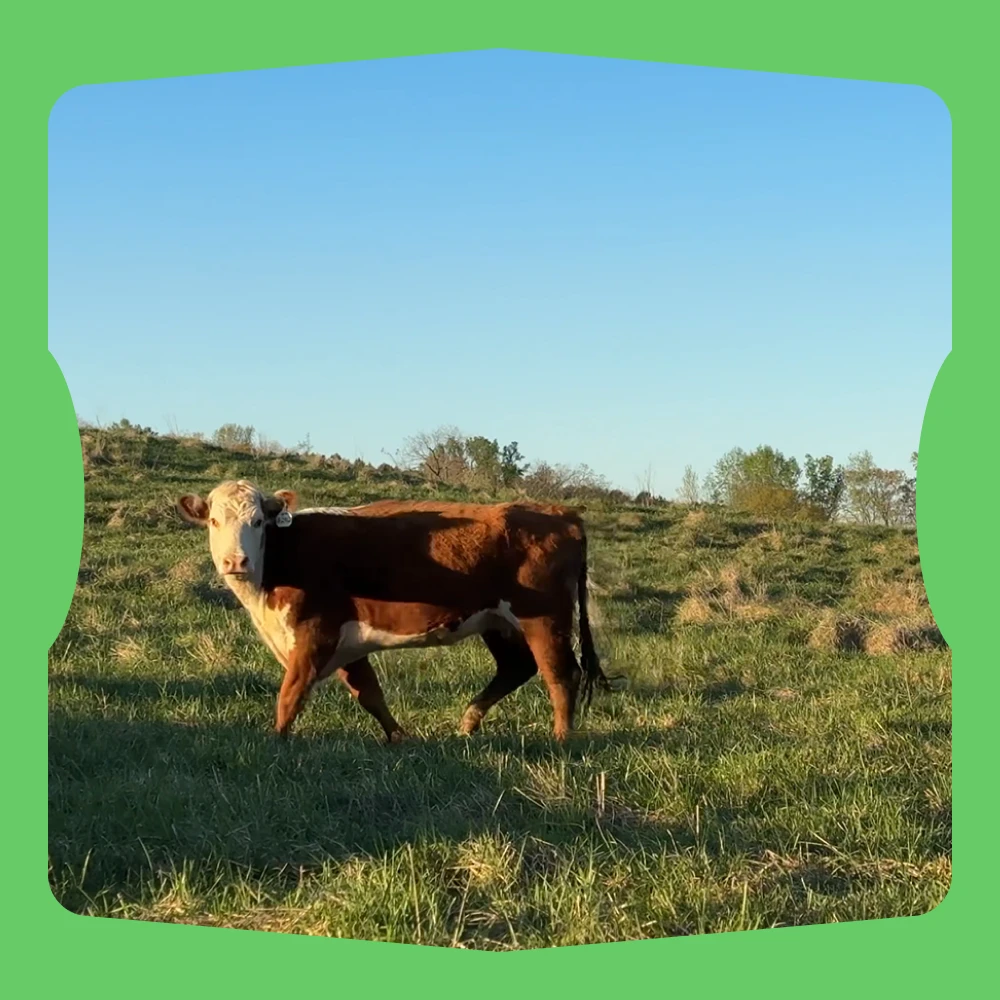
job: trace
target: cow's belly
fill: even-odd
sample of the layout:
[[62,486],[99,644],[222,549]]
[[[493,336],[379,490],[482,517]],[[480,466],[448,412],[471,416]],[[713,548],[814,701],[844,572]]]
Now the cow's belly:
[[509,603],[502,600],[497,607],[478,611],[454,626],[440,626],[423,632],[394,631],[357,620],[347,622],[341,628],[338,644],[328,670],[336,670],[371,653],[390,650],[451,646],[491,630],[498,630],[508,635],[521,631],[520,623],[511,611]]

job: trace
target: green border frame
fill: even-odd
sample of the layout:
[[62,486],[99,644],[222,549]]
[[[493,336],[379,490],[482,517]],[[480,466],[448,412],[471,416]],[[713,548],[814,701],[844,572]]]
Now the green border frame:
[[[779,995],[928,995],[973,991],[989,955],[995,865],[989,851],[990,710],[997,681],[986,651],[994,597],[989,524],[951,504],[952,482],[989,504],[996,475],[980,458],[994,411],[988,402],[997,351],[989,324],[990,235],[998,216],[993,145],[997,84],[991,75],[998,18],[986,5],[846,1],[831,9],[799,2],[719,0],[707,6],[619,2],[612,5],[514,0],[499,4],[383,1],[370,7],[307,0],[287,9],[257,0],[144,5],[102,0],[96,3],[40,3],[7,13],[2,97],[7,139],[4,159],[3,311],[7,359],[0,402],[9,438],[7,511],[15,516],[4,545],[4,606],[8,611],[7,723],[3,735],[9,795],[4,826],[4,963],[17,995],[257,995],[299,989],[506,994],[512,989],[605,995],[624,989]],[[961,725],[955,742],[957,878],[943,904],[925,916],[496,955],[439,949],[72,916],[52,898],[46,879],[46,651],[60,630],[72,597],[82,538],[83,479],[72,400],[47,343],[47,117],[57,99],[75,85],[489,48],[511,48],[923,85],[943,99],[953,118],[955,345],[935,380],[921,433],[918,527],[927,586],[936,616],[961,665],[953,703]],[[31,483],[30,504],[18,495]]]

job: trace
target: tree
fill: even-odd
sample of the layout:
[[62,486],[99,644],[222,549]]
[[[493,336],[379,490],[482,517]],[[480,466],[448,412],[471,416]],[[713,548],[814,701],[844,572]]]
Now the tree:
[[900,518],[904,524],[915,525],[916,521],[916,482],[918,454],[915,450],[911,455],[910,461],[913,469],[913,476],[906,478],[900,490]]
[[803,508],[797,492],[793,489],[772,483],[760,482],[748,482],[740,486],[735,497],[733,507],[761,519],[776,520],[792,518],[804,513],[810,513],[810,508]]
[[677,492],[678,499],[683,503],[693,505],[699,503],[701,498],[701,488],[697,474],[691,465],[686,465],[680,486]]
[[281,443],[275,439],[270,438],[263,434],[257,433],[254,451],[259,455],[284,455],[287,451]]
[[407,439],[404,448],[405,459],[432,485],[457,485],[463,481],[468,467],[465,452],[465,439],[457,428],[441,427],[433,431],[419,433]]
[[712,503],[725,504],[730,504],[741,481],[742,473],[742,463],[746,456],[742,448],[737,447],[732,449],[720,458],[705,480],[704,487],[709,499]]
[[477,436],[466,439],[464,448],[471,484],[493,491],[497,489],[501,482],[501,450],[496,440],[490,440],[482,436]]
[[801,474],[798,462],[792,457],[786,457],[779,451],[769,446],[761,445],[748,453],[738,447],[731,450],[719,459],[710,475],[706,478],[705,487],[712,502],[736,507],[745,506],[745,499],[741,499],[741,495],[751,488],[766,487],[795,492]]
[[420,473],[427,482],[440,485],[465,486],[496,492],[501,486],[511,487],[522,479],[528,468],[516,442],[511,442],[501,448],[497,440],[480,435],[468,437],[456,428],[447,426],[428,432],[422,432],[407,439],[402,450],[400,461]]
[[636,503],[643,506],[651,506],[655,503],[654,484],[654,471],[652,465],[649,464],[643,474],[637,477],[639,489],[635,498]]
[[832,520],[840,509],[843,497],[845,481],[845,474],[843,466],[834,466],[834,459],[828,455],[817,459],[807,453],[804,462],[804,469],[806,484],[802,494],[803,501],[821,512],[827,520]]
[[584,464],[573,467],[565,465],[551,465],[544,461],[536,464],[530,473],[523,478],[522,487],[525,493],[533,499],[558,500],[598,495],[606,496],[610,491],[608,482]]
[[524,456],[520,453],[517,442],[513,441],[503,447],[500,458],[500,469],[502,485],[509,487],[521,480],[530,467],[524,460]]
[[787,458],[779,451],[769,446],[761,445],[743,457],[739,465],[741,485],[746,484],[773,486],[787,490],[796,490],[801,473],[797,460],[791,456]]
[[235,450],[250,450],[253,446],[255,431],[252,425],[240,425],[233,423],[228,423],[219,427],[213,434],[213,442],[220,447]]
[[915,479],[911,481],[903,471],[883,469],[876,465],[870,452],[866,450],[850,456],[845,471],[845,509],[851,518],[861,523],[891,525],[906,522],[914,505],[915,495]]

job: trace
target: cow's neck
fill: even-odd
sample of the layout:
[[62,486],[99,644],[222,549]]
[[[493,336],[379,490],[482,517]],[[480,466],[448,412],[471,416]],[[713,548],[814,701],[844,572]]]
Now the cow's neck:
[[289,624],[287,607],[270,607],[268,603],[269,591],[255,580],[239,580],[227,577],[227,584],[249,614],[258,633],[275,656],[281,665],[287,669],[289,656],[294,645],[294,634]]
[[259,581],[252,579],[240,579],[226,576],[225,582],[243,606],[254,616],[265,607],[267,595]]

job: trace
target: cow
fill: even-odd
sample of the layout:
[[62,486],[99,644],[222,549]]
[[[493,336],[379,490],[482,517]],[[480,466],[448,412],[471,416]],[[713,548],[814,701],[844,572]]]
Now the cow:
[[[567,507],[516,502],[495,504],[381,500],[360,507],[298,509],[297,494],[287,489],[267,495],[247,480],[221,482],[205,498],[187,493],[176,502],[183,520],[208,529],[210,551],[216,570],[247,611],[264,642],[285,670],[277,701],[275,730],[286,738],[314,685],[336,674],[354,698],[379,723],[390,745],[408,737],[391,713],[368,656],[382,650],[448,646],[479,635],[497,664],[494,678],[466,705],[459,732],[471,736],[495,704],[539,673],[547,686],[554,715],[553,736],[563,742],[572,730],[578,701],[589,705],[595,686],[612,691],[618,678],[609,678],[601,668],[590,629],[587,600],[587,539],[579,511]],[[570,641],[575,607],[578,612],[580,663]]]

